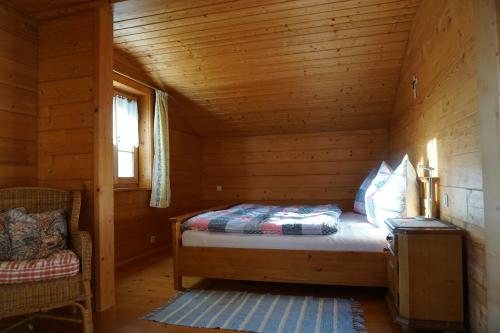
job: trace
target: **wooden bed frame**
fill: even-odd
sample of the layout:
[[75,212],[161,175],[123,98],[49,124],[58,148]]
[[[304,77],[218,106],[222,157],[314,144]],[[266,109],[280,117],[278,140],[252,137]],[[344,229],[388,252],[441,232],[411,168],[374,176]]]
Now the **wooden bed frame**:
[[190,213],[169,219],[173,227],[173,266],[174,287],[177,291],[182,289],[182,277],[186,276],[240,280],[264,281],[315,284],[383,287],[387,286],[386,252],[352,252],[269,249],[226,248],[208,247],[190,247],[182,245],[181,224],[193,216],[209,211],[225,209],[235,205],[230,204]]

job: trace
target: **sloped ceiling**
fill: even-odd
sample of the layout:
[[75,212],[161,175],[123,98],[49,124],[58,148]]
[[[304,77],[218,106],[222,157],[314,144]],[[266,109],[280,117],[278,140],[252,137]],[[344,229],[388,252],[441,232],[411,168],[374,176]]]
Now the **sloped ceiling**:
[[15,7],[30,15],[35,16],[40,13],[49,11],[53,10],[57,10],[74,6],[80,5],[84,3],[91,3],[93,0],[11,0],[9,3],[10,5]]
[[234,1],[180,0],[129,0],[114,4],[114,39],[116,49],[129,57],[151,77],[172,93],[173,97],[190,103],[181,103],[180,112],[201,136],[248,135],[378,128],[387,127],[410,30],[419,0],[238,0]]

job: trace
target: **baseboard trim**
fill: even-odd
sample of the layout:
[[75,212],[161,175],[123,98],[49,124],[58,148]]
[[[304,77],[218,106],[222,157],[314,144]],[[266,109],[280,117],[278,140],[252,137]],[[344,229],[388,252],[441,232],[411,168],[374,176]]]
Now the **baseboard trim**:
[[129,264],[138,260],[158,253],[163,251],[167,252],[170,247],[168,244],[167,244],[149,249],[129,258],[124,259],[117,262],[115,262],[115,269],[117,269],[121,267]]

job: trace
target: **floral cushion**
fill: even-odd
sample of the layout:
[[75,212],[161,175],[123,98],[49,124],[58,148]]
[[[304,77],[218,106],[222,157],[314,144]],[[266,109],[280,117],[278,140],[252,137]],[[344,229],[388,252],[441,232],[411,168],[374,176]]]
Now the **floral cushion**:
[[377,225],[375,214],[374,194],[381,188],[390,177],[392,173],[392,169],[386,162],[382,162],[382,163],[378,170],[377,174],[368,188],[365,193],[365,205],[366,213],[368,221],[376,225]]
[[[8,213],[8,211],[3,211],[5,212],[0,212],[0,261],[3,261],[10,260],[11,256],[11,248],[10,239],[6,222]],[[23,211],[21,212],[26,212],[24,208],[17,208],[17,209]]]
[[365,200],[365,195],[366,191],[371,184],[373,180],[377,174],[377,169],[372,169],[361,185],[355,197],[353,212],[366,215]]
[[6,216],[7,216],[7,212],[1,212],[0,215],[0,261],[9,260],[10,258],[11,253],[10,240],[8,234],[7,228],[5,224]]
[[17,209],[8,211],[7,223],[11,244],[12,253],[11,260],[26,260],[46,257],[55,252],[66,248],[68,232],[67,229],[66,215],[63,209],[53,211],[31,214],[27,214]]

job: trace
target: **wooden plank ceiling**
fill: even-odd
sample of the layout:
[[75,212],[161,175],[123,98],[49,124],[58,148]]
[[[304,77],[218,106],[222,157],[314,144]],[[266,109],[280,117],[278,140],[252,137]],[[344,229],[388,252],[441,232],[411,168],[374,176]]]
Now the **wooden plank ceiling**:
[[85,3],[98,2],[95,0],[13,0],[10,4],[15,7],[32,16],[36,16],[41,13],[60,10],[66,9],[66,8],[80,5]]
[[114,4],[114,42],[117,50],[132,58],[144,71],[172,93],[182,107],[181,113],[201,136],[249,135],[380,128],[387,126],[406,49],[409,33],[419,0],[201,0],[192,1],[131,0]]

